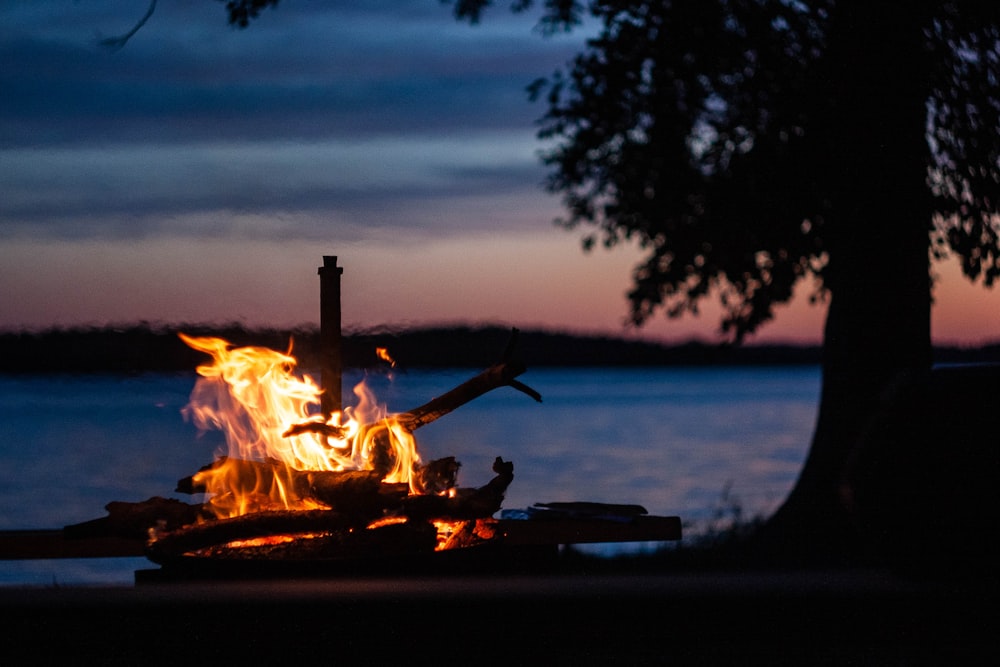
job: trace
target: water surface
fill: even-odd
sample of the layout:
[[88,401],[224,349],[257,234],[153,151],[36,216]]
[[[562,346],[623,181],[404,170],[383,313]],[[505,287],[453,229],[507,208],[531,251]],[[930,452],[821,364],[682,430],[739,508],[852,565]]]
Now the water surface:
[[[531,369],[520,378],[544,396],[541,404],[510,388],[497,389],[416,432],[423,459],[455,455],[461,463],[460,486],[480,486],[492,478],[491,464],[498,455],[513,462],[515,475],[504,502],[504,509],[526,508],[536,502],[581,501],[641,504],[653,514],[681,516],[689,534],[699,531],[722,502],[738,504],[747,516],[770,514],[790,490],[807,452],[818,403],[820,373],[818,367]],[[138,501],[154,496],[196,500],[173,492],[176,482],[212,460],[224,443],[219,432],[200,433],[180,415],[197,377],[185,374],[136,376],[0,376],[0,529],[55,528],[103,516],[109,500]],[[151,565],[143,559],[0,562],[0,583],[131,582],[133,570]],[[391,412],[416,407],[476,374],[464,369],[371,375],[366,380]],[[345,379],[345,404],[352,401],[350,387],[363,377],[355,373]]]

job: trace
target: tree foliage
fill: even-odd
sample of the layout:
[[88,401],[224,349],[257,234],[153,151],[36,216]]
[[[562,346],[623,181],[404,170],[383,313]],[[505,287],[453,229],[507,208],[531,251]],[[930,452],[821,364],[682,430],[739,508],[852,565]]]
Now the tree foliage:
[[1000,204],[1000,73],[1000,14],[993,3],[985,3],[990,9],[972,11],[969,3],[947,3],[928,29],[929,42],[941,67],[933,70],[928,99],[930,163],[929,182],[936,204],[933,233],[935,254],[941,257],[949,248],[961,258],[964,273],[972,279],[980,278],[990,287],[1000,276],[1000,228],[997,223],[997,208]]
[[[583,238],[586,248],[635,240],[647,253],[633,274],[630,320],[638,326],[660,309],[670,317],[696,311],[704,298],[717,295],[725,309],[722,329],[737,341],[772,317],[774,305],[789,301],[797,281],[812,275],[819,287],[812,298],[822,297],[834,281],[830,273],[831,226],[852,208],[844,200],[855,195],[841,181],[850,166],[833,158],[850,154],[850,145],[830,146],[831,109],[837,109],[843,89],[831,83],[829,54],[851,52],[844,44],[830,44],[830,39],[851,40],[850,32],[831,33],[831,17],[849,10],[862,17],[866,9],[833,0],[735,0],[667,1],[606,0],[589,2],[586,11],[601,30],[569,65],[529,89],[548,103],[539,136],[550,143],[543,159],[551,168],[547,189],[562,196],[566,213],[558,222],[571,229],[585,224],[595,228]],[[969,2],[943,2],[928,17],[923,41],[932,58],[913,52],[912,67],[932,63],[923,97],[927,107],[927,184],[914,183],[911,192],[929,190],[933,203],[913,225],[934,226],[935,255],[958,254],[967,275],[991,285],[1000,273],[997,208],[1000,143],[997,11]],[[544,22],[567,27],[580,21],[581,2],[544,2]],[[477,21],[489,0],[456,1],[455,15]],[[531,2],[513,2],[510,8],[522,12]],[[885,81],[883,95],[893,95],[893,82]],[[917,11],[897,2],[894,12]]]
[[268,7],[274,7],[278,5],[279,0],[216,0],[225,3],[229,24],[241,27],[247,27],[253,19],[258,18],[261,12]]

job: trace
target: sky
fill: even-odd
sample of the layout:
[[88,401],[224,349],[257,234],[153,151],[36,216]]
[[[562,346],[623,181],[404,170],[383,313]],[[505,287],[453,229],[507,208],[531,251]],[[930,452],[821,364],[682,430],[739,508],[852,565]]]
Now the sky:
[[[324,255],[336,255],[341,266],[344,328],[480,323],[680,341],[696,338],[718,340],[719,309],[707,303],[700,316],[670,320],[660,315],[637,332],[625,328],[626,292],[642,251],[631,245],[583,253],[580,230],[558,228],[559,199],[545,192],[536,129],[545,104],[528,100],[526,86],[565,64],[582,45],[587,30],[544,37],[534,27],[536,17],[494,9],[476,26],[456,22],[440,0],[284,0],[243,31],[227,25],[223,3],[213,0],[160,0],[148,22],[118,51],[100,46],[100,38],[127,33],[146,11],[146,0],[6,0],[0,4],[0,330],[128,323],[230,323],[278,327],[318,324],[318,270]],[[932,331],[935,342],[972,345],[1000,339],[1000,292],[968,284],[950,262],[938,265]],[[821,341],[824,307],[808,305],[808,286],[750,341],[815,343]]]

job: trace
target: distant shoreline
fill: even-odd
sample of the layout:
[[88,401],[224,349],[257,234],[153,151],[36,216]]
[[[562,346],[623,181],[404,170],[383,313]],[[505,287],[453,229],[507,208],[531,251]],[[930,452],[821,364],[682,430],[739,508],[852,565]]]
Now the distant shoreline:
[[[0,374],[190,372],[207,358],[183,343],[176,334],[222,337],[237,346],[258,345],[286,351],[290,342],[302,368],[316,366],[319,336],[318,328],[303,327],[291,329],[246,328],[239,325],[154,325],[142,323],[118,326],[61,328],[15,332],[0,330]],[[740,346],[693,341],[671,344],[609,336],[571,334],[538,330],[520,330],[518,340],[519,357],[530,367],[808,365],[820,365],[822,348],[818,345],[776,344],[747,344]],[[367,368],[386,363],[377,358],[375,348],[386,348],[401,368],[486,367],[498,361],[510,338],[512,330],[497,325],[412,328],[393,331],[345,332],[341,346],[345,368]],[[975,347],[943,346],[934,348],[935,363],[971,363],[1000,362],[1000,342]]]

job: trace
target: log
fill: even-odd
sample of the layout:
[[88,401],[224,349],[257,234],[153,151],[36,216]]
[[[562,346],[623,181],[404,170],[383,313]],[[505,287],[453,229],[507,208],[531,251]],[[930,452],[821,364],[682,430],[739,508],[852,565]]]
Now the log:
[[[232,518],[211,520],[170,531],[158,532],[150,542],[147,555],[155,562],[234,541],[279,535],[292,535],[306,533],[336,533],[363,529],[381,515],[355,510],[351,512],[328,510],[282,510],[255,512]],[[418,524],[439,520],[467,520],[487,518],[500,509],[504,494],[513,478],[513,464],[498,457],[492,466],[497,475],[484,486],[476,489],[456,489],[454,496],[424,495],[412,495],[402,498],[394,505],[385,508],[385,515]],[[329,539],[336,541],[342,539],[335,535]]]
[[395,417],[402,426],[410,431],[432,422],[480,396],[502,386],[508,386],[528,395],[538,402],[542,401],[541,395],[533,389],[514,379],[526,371],[526,366],[514,357],[519,331],[514,327],[500,362],[491,366],[460,385],[423,405],[400,414]]
[[514,379],[525,371],[526,367],[522,363],[511,361],[496,364],[484,370],[477,375],[451,390],[418,407],[393,416],[403,428],[411,432],[438,419],[482,395],[499,387],[510,386],[528,394],[537,401],[541,403],[541,394]]
[[461,464],[452,456],[430,461],[427,465],[418,465],[413,468],[414,485],[420,494],[442,494],[457,486],[457,475]]
[[105,506],[109,516],[63,527],[63,534],[68,539],[84,539],[112,537],[144,540],[148,539],[150,528],[159,525],[171,529],[191,524],[208,515],[204,511],[202,505],[191,505],[178,500],[159,497],[152,497],[144,501],[136,502],[112,501]]
[[[515,379],[526,371],[526,367],[521,361],[514,359],[518,331],[515,327],[500,362],[491,366],[458,386],[420,406],[392,416],[394,420],[411,433],[415,430],[438,419],[484,394],[501,387],[508,386],[528,395],[538,402],[543,401],[541,396],[537,391]],[[313,432],[325,436],[342,437],[343,432],[341,428],[313,420],[290,426],[283,435],[288,436],[309,432]]]
[[329,510],[278,510],[253,513],[231,518],[212,520],[157,534],[147,545],[146,556],[155,563],[190,552],[235,541],[280,535],[287,535],[341,531],[364,526],[367,521]]
[[178,481],[176,492],[193,494],[207,491],[202,473],[214,471],[224,466],[235,467],[234,477],[239,480],[246,480],[244,488],[230,490],[248,493],[259,488],[270,489],[276,478],[280,480],[293,498],[318,502],[342,512],[368,514],[376,513],[408,493],[408,485],[388,484],[382,483],[383,474],[374,470],[350,471],[305,471],[293,469],[274,459],[260,461],[233,459],[224,456],[201,468],[199,472]]
[[413,519],[421,519],[466,520],[486,518],[500,510],[506,490],[513,479],[513,464],[497,457],[493,465],[496,476],[485,485],[475,489],[456,489],[454,495],[410,495],[403,499],[398,514]]

